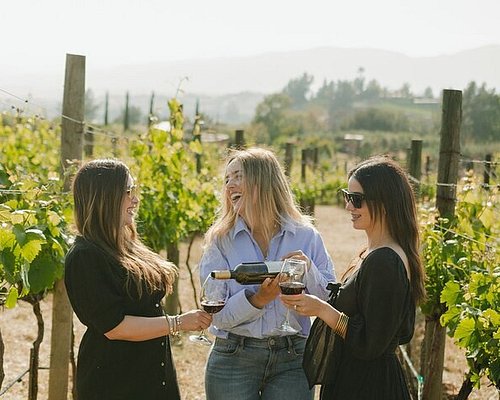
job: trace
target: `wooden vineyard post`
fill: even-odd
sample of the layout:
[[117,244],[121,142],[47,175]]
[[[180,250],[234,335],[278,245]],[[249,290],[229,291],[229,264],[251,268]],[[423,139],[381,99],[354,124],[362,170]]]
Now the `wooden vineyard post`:
[[421,177],[421,168],[422,140],[412,140],[411,142],[410,161],[408,171],[410,175],[413,179],[412,180],[413,187],[415,188],[415,192],[418,197]]
[[[72,160],[82,160],[82,142],[84,127],[85,69],[85,56],[67,54],[62,116],[61,153],[61,175],[64,180],[64,192],[70,191],[70,177],[67,170]],[[67,400],[69,359],[71,345],[72,323],[72,309],[68,299],[63,279],[56,282],[53,298],[49,384],[49,400]]]
[[[314,216],[315,204],[315,197],[306,197],[301,198],[299,203],[302,210],[306,215]],[[307,168],[308,156],[311,152],[307,149],[302,149],[301,154],[301,181],[305,189],[306,186],[306,172]]]
[[484,189],[489,190],[490,181],[490,177],[492,173],[491,160],[492,162],[492,154],[487,154],[485,157],[484,170],[483,177]]
[[[442,118],[437,185],[436,206],[441,217],[453,221],[455,216],[456,186],[458,178],[458,172],[460,152],[460,128],[462,116],[462,92],[455,90],[443,90]],[[446,333],[446,329],[440,325],[440,315],[426,315],[424,339],[422,347],[422,358],[421,367],[424,380],[423,399],[441,399],[442,393],[442,375],[443,371]]]
[[293,150],[294,146],[292,142],[288,142],[286,143],[285,154],[285,161],[284,165],[285,171],[286,176],[290,177],[291,175],[291,171],[293,163]]
[[104,121],[104,126],[107,126],[109,121],[108,122],[109,112],[109,92],[106,92],[105,97],[105,104]]
[[246,145],[245,143],[244,134],[244,130],[235,130],[235,148],[240,149],[244,149]]

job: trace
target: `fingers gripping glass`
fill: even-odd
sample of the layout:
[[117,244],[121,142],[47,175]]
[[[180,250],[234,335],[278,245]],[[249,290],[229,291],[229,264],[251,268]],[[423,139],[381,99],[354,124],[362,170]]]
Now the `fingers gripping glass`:
[[138,189],[137,185],[130,185],[132,186],[128,186],[126,192],[129,198],[132,199],[136,197],[138,197]]
[[362,208],[362,201],[366,199],[364,194],[355,192],[349,192],[349,191],[345,189],[341,189],[344,199],[346,203],[350,202],[353,206],[353,207],[357,209]]

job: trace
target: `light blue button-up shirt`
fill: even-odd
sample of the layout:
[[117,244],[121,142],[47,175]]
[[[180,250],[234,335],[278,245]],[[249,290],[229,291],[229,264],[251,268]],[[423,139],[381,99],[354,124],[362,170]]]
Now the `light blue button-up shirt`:
[[[261,249],[253,238],[243,219],[239,218],[233,229],[228,234],[227,238],[221,239],[210,245],[205,251],[200,262],[200,274],[202,283],[213,270],[233,269],[242,262],[269,261],[277,261],[292,251],[302,250],[311,260],[311,265],[305,275],[304,280],[307,292],[325,300],[328,298],[329,292],[326,287],[329,282],[335,281],[334,266],[319,233],[315,228],[301,225],[291,220],[287,220],[282,223],[281,229],[271,240],[268,251],[268,257],[264,258]],[[261,309],[255,307],[249,302],[248,298],[258,291],[259,285],[242,285],[233,280],[229,280],[229,297],[224,308],[214,316],[210,331],[218,337],[227,338],[229,332],[248,337],[261,338],[278,335],[273,330],[281,325],[285,318],[286,309],[278,297]],[[291,311],[289,318],[290,324],[300,331],[300,335],[308,336],[311,324],[309,317],[303,317]],[[277,333],[282,336],[287,333]]]

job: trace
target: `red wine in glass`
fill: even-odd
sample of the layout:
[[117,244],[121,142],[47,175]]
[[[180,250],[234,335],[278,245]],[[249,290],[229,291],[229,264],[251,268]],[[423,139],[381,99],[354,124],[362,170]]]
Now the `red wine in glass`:
[[[228,285],[226,281],[214,279],[209,275],[202,286],[201,298],[200,299],[202,308],[208,313],[212,315],[222,310],[228,297]],[[213,344],[205,334],[203,329],[199,335],[190,335],[188,339],[192,342],[208,345]]]
[[221,311],[225,304],[225,301],[202,301],[201,304],[202,308],[208,313],[210,314],[214,314],[220,311]]
[[[279,286],[282,294],[287,295],[296,295],[302,293],[305,287],[303,281],[306,270],[306,262],[302,260],[291,258],[284,260],[281,271]],[[293,334],[297,333],[299,331],[291,326],[289,319],[290,310],[287,308],[285,319],[281,326],[275,328],[276,334],[284,333]]]
[[305,284],[300,282],[284,282],[279,284],[280,288],[282,294],[289,295],[294,295],[301,294],[305,288]]

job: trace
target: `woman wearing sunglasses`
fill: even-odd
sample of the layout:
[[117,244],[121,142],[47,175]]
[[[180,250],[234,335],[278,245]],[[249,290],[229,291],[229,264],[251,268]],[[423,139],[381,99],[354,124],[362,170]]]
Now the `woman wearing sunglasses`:
[[137,189],[127,167],[119,161],[105,159],[91,161],[83,165],[75,176],[73,187],[75,221],[78,232],[75,242],[66,257],[65,266],[65,282],[71,305],[80,320],[87,328],[79,347],[76,384],[78,399],[135,400],[178,400],[180,397],[170,350],[169,335],[182,330],[197,330],[208,327],[212,317],[204,311],[195,310],[176,316],[164,316],[161,304],[162,297],[171,292],[177,268],[147,248],[138,238],[134,219],[138,205]]
[[[342,190],[347,210],[350,214],[353,228],[366,231],[367,247],[354,259],[342,278],[339,293],[328,302],[309,294],[280,297],[285,305],[306,316],[318,316],[318,323],[314,324],[310,338],[314,336],[316,327],[325,326],[325,335],[335,334],[333,344],[310,362],[305,362],[304,367],[312,385],[317,383],[321,384],[321,399],[366,400],[371,399],[396,400],[411,399],[402,370],[395,353],[397,346],[409,342],[413,335],[416,305],[425,297],[424,273],[419,256],[419,239],[415,200],[411,186],[405,173],[394,161],[386,157],[375,157],[362,162],[349,172],[348,189]],[[312,343],[308,341],[305,351],[311,350]]]

